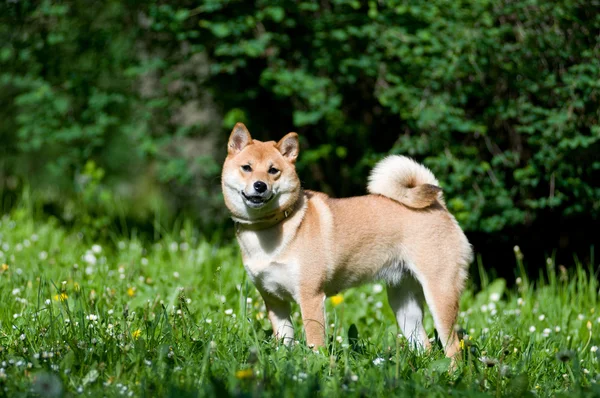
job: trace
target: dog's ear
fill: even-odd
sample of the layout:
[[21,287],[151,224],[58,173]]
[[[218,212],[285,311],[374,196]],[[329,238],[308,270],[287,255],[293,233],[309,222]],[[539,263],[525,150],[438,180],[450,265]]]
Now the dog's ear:
[[238,153],[244,149],[248,145],[252,143],[252,139],[250,134],[248,130],[244,124],[239,121],[234,127],[230,135],[228,145],[228,152],[230,155],[234,155]]
[[286,135],[278,142],[276,146],[283,156],[291,162],[294,163],[298,157],[299,151],[299,145],[298,136],[296,132],[291,132]]

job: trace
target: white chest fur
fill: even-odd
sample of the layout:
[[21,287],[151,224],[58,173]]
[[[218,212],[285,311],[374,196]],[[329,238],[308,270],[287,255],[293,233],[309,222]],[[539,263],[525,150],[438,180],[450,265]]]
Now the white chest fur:
[[243,230],[237,233],[238,240],[243,256],[244,266],[251,280],[263,294],[268,294],[287,301],[297,301],[298,293],[299,268],[296,259],[286,254],[286,250],[292,237],[275,228],[262,231]]
[[255,285],[262,293],[271,295],[286,301],[297,301],[298,295],[298,288],[297,284],[298,278],[298,269],[297,264],[277,262],[273,261],[262,266],[258,266],[251,262],[244,265],[250,278]]

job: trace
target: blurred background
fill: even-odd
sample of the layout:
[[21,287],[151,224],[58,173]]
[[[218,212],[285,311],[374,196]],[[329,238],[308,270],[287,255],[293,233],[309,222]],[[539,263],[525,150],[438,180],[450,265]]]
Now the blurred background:
[[517,245],[538,266],[550,255],[569,266],[574,257],[593,262],[600,210],[600,0],[355,1],[351,0],[293,1],[36,1],[8,0],[0,4],[0,194],[3,213],[25,200],[43,217],[53,217],[95,240],[118,231],[156,236],[187,219],[208,236],[234,237],[220,191],[220,171],[230,130],[237,121],[245,122],[255,139],[278,139],[290,130],[300,133],[302,149],[297,168],[305,187],[340,197],[364,194],[369,168],[389,152],[411,156],[431,168],[442,184],[449,208],[469,235],[486,268],[495,268],[498,274],[512,274],[515,264],[513,248]]

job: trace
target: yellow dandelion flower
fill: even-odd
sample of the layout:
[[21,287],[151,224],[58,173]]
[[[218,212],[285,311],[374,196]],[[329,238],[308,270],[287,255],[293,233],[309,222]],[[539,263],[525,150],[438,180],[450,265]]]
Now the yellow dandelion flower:
[[133,297],[135,294],[135,289],[131,287],[130,286],[127,290],[127,294],[129,297]]
[[465,349],[465,341],[462,339],[461,338],[459,345],[460,345],[460,349],[463,350]]
[[132,337],[137,340],[140,336],[141,334],[141,330],[139,329],[136,330],[132,332]]
[[340,304],[344,301],[344,299],[342,295],[339,294],[331,297],[331,301],[334,306],[338,306]]
[[68,295],[64,292],[59,293],[61,294],[57,294],[54,296],[54,300],[57,301],[65,301],[68,297]]
[[252,377],[253,376],[253,372],[252,369],[244,369],[236,371],[235,376],[238,379],[247,379]]
[[4,272],[8,270],[9,268],[10,267],[6,264],[4,262],[1,266],[1,271]]

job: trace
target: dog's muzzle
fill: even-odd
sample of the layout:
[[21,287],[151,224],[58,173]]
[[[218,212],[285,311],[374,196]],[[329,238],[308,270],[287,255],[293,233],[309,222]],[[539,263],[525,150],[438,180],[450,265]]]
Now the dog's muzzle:
[[266,192],[262,194],[256,195],[248,195],[243,191],[240,192],[245,201],[248,206],[254,208],[258,208],[263,206],[272,199],[273,196],[271,192]]

